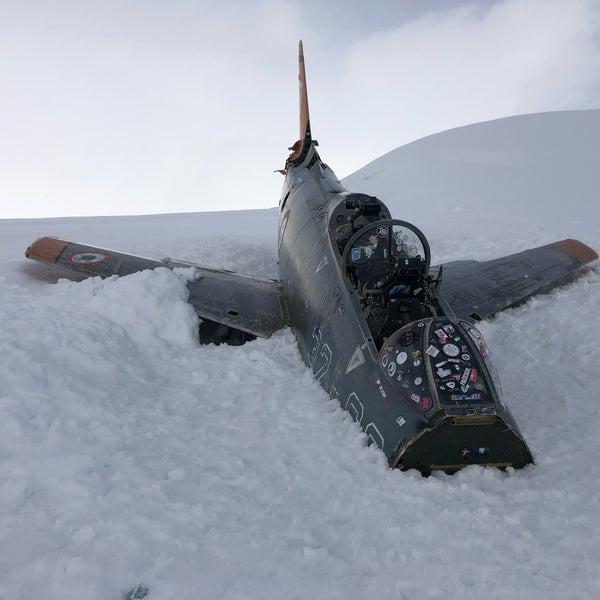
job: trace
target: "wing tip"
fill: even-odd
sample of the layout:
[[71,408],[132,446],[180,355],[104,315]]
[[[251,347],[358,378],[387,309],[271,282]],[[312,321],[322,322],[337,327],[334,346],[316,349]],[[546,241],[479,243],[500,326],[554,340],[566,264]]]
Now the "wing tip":
[[51,237],[42,237],[34,241],[25,251],[25,256],[30,259],[46,263],[54,264],[58,259],[60,255],[69,243],[66,241],[59,238]]
[[583,265],[598,259],[598,254],[591,248],[578,240],[572,239],[566,239],[554,243],[554,245],[560,248],[566,252],[572,257],[578,261]]

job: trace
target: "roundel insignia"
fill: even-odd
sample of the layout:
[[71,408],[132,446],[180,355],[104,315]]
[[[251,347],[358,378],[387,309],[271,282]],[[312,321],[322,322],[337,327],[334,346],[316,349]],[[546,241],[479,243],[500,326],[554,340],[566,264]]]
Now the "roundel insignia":
[[76,264],[80,265],[89,264],[97,264],[105,262],[112,258],[109,254],[105,254],[101,253],[88,251],[89,252],[78,252],[71,255],[67,257],[67,261]]

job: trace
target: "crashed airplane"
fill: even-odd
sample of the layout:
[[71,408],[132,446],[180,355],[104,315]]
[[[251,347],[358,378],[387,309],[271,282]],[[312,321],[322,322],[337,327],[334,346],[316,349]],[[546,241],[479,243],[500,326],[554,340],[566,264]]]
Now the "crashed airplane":
[[240,344],[257,337],[267,337],[284,326],[292,328],[302,357],[326,391],[342,405],[362,427],[369,441],[383,450],[392,468],[415,469],[426,475],[437,469],[452,472],[470,464],[520,468],[533,462],[532,455],[510,411],[503,402],[501,387],[486,342],[474,324],[552,287],[598,256],[593,250],[577,240],[565,240],[486,262],[463,260],[431,267],[429,243],[421,231],[410,223],[393,218],[384,203],[375,197],[347,191],[320,157],[311,134],[302,43],[299,47],[300,135],[282,171],[285,177],[279,208],[279,281],[262,279],[170,259],[159,261],[50,237],[39,238],[28,247],[26,256],[52,267],[73,279],[127,275],[145,269],[195,267],[196,279],[189,283],[189,301],[200,317],[200,342]]

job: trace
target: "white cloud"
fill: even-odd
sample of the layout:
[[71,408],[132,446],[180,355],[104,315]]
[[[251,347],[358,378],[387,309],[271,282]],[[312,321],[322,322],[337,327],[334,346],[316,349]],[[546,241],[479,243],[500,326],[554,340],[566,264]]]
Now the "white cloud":
[[[597,107],[600,103],[598,84],[600,80],[599,7],[597,3],[586,1],[563,2],[559,0],[509,0],[484,8],[474,4],[438,13],[431,13],[393,30],[382,31],[356,43],[349,51],[343,79],[331,85],[341,91],[348,111],[353,111],[352,134],[367,144],[374,158],[385,150],[428,134],[452,127],[517,113]],[[351,145],[346,139],[340,154],[349,158],[352,169],[360,167],[357,161],[365,160],[364,152],[348,152]],[[335,113],[330,109],[322,119],[328,124],[332,122]]]
[[390,3],[375,11],[366,3],[297,3],[292,0],[144,2],[127,1],[79,2],[60,0],[54,3],[25,1],[4,6],[0,30],[0,53],[5,59],[0,75],[0,217],[186,211],[275,206],[282,180],[271,172],[281,166],[297,132],[296,43],[304,37],[313,131],[322,144],[323,157],[343,176],[390,149],[433,132],[468,123],[521,112],[599,106],[598,4],[592,1],[514,0],[472,4],[427,2],[428,14],[420,2]]

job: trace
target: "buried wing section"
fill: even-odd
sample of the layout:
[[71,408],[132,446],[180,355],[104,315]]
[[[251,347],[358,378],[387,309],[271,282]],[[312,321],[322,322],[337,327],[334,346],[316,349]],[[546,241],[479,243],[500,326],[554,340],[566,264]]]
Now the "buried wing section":
[[582,266],[598,258],[597,252],[577,240],[567,239],[544,246],[485,262],[470,260],[455,261],[443,265],[443,281],[439,290],[456,315],[469,316],[476,320],[485,319],[500,311],[517,305],[534,295],[548,290],[555,285],[562,283],[573,273]]
[[50,266],[66,277],[78,280],[96,276],[104,278],[114,275],[122,276],[149,269],[186,267],[195,269],[195,278],[188,283],[189,295],[188,300],[202,320],[200,327],[200,340],[204,343],[227,343],[236,345],[257,337],[267,337],[288,323],[286,308],[278,281],[243,275],[229,271],[205,268],[192,263],[170,259],[156,260],[68,241],[53,237],[45,237],[37,240],[28,247],[25,254],[29,258]]

